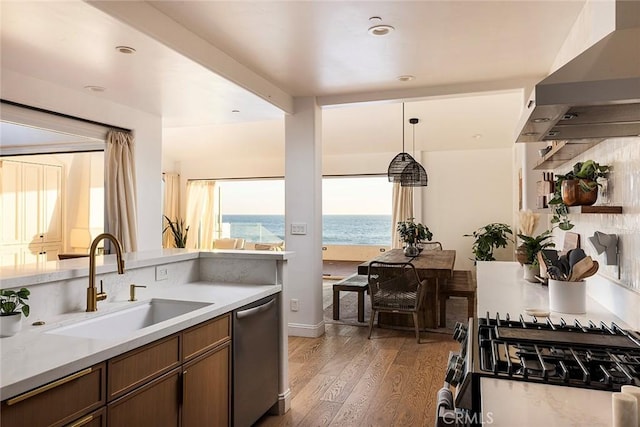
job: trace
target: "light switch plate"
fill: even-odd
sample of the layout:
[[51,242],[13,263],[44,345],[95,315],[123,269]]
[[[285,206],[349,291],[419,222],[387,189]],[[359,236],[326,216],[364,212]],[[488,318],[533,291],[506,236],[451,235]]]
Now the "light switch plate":
[[155,273],[155,279],[156,281],[167,280],[168,278],[168,267],[165,265],[159,265],[161,266],[156,266]]
[[307,233],[307,224],[305,223],[291,223],[291,234],[294,235],[306,235]]

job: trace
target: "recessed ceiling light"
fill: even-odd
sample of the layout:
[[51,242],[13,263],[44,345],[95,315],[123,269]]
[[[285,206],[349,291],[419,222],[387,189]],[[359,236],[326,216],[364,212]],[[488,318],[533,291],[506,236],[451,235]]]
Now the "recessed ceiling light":
[[475,139],[480,139],[484,136],[481,134],[474,134],[473,137]]
[[134,54],[136,51],[136,49],[128,46],[116,46],[116,48],[115,49],[119,52],[125,54]]
[[90,85],[86,85],[88,86],[84,86],[84,89],[94,92],[103,92],[107,89],[105,88],[100,86]]
[[235,109],[230,112],[234,113],[240,113],[240,110]]
[[415,76],[411,75],[402,75],[398,77],[397,76],[397,80],[404,82],[411,81],[415,79]]
[[369,28],[368,31],[369,34],[375,36],[384,36],[395,30],[393,26],[382,24],[382,18],[375,16],[369,19],[370,23],[375,24]]

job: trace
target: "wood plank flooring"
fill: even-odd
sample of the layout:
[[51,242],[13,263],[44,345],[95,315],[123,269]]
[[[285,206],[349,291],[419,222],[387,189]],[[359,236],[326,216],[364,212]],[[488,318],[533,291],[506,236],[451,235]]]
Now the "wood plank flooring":
[[434,426],[435,406],[438,390],[442,387],[449,351],[459,350],[459,344],[447,333],[421,333],[421,344],[416,343],[414,332],[375,328],[371,340],[367,340],[368,328],[364,327],[335,324],[327,324],[325,336],[318,338],[289,337],[289,376],[292,395],[291,410],[283,416],[266,415],[254,425],[267,427],[276,426],[381,426]]

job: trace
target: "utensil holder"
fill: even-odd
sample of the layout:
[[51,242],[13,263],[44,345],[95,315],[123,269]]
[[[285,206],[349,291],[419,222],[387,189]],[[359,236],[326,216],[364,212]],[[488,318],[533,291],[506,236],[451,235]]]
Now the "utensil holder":
[[584,314],[586,311],[586,283],[584,280],[576,282],[562,281],[549,279],[548,283],[549,293],[549,308],[551,311],[571,314]]

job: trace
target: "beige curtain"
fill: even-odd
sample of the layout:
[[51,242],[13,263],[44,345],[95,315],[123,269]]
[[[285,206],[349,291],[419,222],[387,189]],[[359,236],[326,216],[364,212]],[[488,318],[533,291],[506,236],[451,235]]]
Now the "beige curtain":
[[[180,220],[180,214],[179,210],[180,206],[180,176],[175,173],[163,173],[164,193],[163,220],[162,218],[163,230],[166,223],[164,216],[169,218],[173,221]],[[170,232],[166,232],[163,236],[163,247],[168,248],[174,247],[174,240]]]
[[399,182],[393,182],[392,200],[392,237],[391,248],[402,248],[402,243],[399,235],[396,229],[398,221],[404,221],[414,216],[413,209],[413,187],[402,187]]
[[211,180],[188,181],[186,200],[187,207],[186,216],[186,224],[189,228],[189,233],[187,241],[187,248],[200,249],[212,249],[215,236],[215,181]]
[[107,232],[116,236],[121,243],[125,252],[137,251],[137,205],[134,162],[134,139],[131,132],[112,131],[107,132],[105,151],[105,191],[107,223]]

